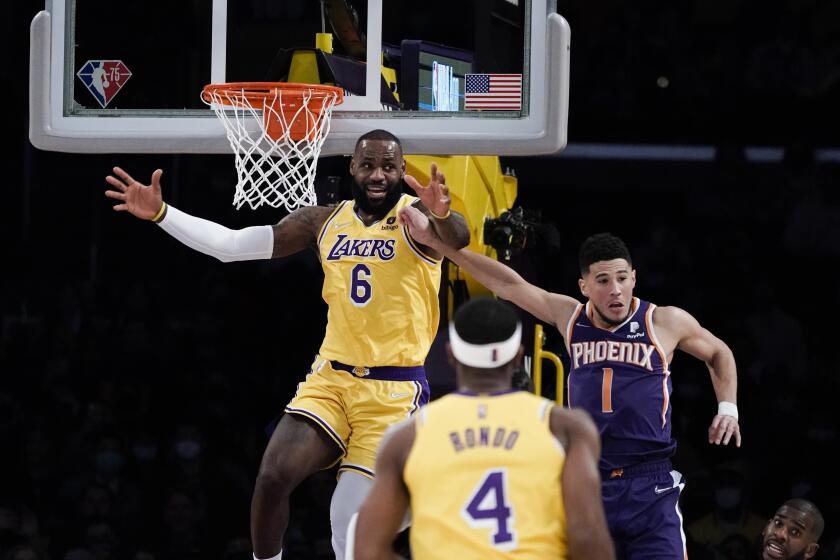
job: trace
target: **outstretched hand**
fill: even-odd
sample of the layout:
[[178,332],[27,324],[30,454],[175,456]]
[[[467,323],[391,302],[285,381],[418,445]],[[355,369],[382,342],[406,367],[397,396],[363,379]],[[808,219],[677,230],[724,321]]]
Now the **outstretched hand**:
[[413,206],[406,206],[398,211],[398,216],[400,223],[408,226],[409,233],[414,240],[423,245],[432,246],[438,239],[433,229],[427,216],[418,209]]
[[451,201],[448,188],[445,183],[445,178],[443,174],[439,169],[436,163],[432,163],[430,173],[430,181],[428,185],[424,186],[419,183],[416,178],[410,175],[405,175],[404,180],[415,192],[427,209],[437,216],[445,216],[449,214]]
[[105,190],[105,196],[122,202],[112,208],[117,211],[126,211],[141,219],[150,220],[157,215],[163,205],[160,183],[162,170],[158,169],[153,172],[151,179],[151,185],[144,185],[132,178],[129,174],[119,167],[113,167],[113,173],[117,176],[107,175],[106,182],[117,190]]
[[738,421],[734,416],[720,414],[715,416],[709,429],[709,443],[719,445],[728,445],[734,435],[736,448],[741,446],[741,436]]

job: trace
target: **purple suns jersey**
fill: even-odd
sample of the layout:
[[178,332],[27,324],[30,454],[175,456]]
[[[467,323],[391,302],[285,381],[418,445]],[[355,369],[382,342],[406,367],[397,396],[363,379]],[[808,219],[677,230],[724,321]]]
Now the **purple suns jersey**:
[[668,459],[675,451],[676,443],[672,437],[670,397],[672,389],[669,370],[665,355],[653,331],[653,313],[655,305],[633,297],[633,310],[624,322],[609,330],[596,327],[592,320],[592,307],[590,303],[578,305],[566,328],[566,337],[570,354],[569,393],[569,407],[579,407],[590,413],[599,430],[602,443],[601,470],[609,472],[648,462]]

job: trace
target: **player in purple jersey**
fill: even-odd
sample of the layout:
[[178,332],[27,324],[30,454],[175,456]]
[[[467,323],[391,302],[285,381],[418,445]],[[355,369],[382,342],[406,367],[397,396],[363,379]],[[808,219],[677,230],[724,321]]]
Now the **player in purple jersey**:
[[822,514],[812,502],[802,499],[789,499],[783,505],[779,507],[762,532],[763,541],[762,556],[763,560],[806,560],[813,557],[819,548],[818,541],[824,529],[824,520]]
[[407,209],[401,217],[412,223],[418,241],[435,248],[499,296],[514,303],[541,320],[554,325],[563,336],[570,356],[569,395],[570,405],[583,408],[593,416],[602,438],[601,472],[604,503],[618,558],[646,560],[685,558],[685,535],[677,499],[685,484],[680,473],[671,469],[670,458],[677,446],[671,436],[670,407],[671,382],[669,365],[677,348],[707,363],[719,406],[708,430],[709,443],[727,445],[732,439],[738,447],[741,442],[736,401],[737,378],[735,360],[727,345],[698,323],[688,312],[676,307],[660,307],[633,297],[636,275],[628,249],[620,239],[609,234],[597,234],[585,240],[580,249],[580,291],[587,299],[585,305],[570,296],[548,292],[525,281],[519,274],[498,261],[467,250],[447,250],[426,225],[427,217]]

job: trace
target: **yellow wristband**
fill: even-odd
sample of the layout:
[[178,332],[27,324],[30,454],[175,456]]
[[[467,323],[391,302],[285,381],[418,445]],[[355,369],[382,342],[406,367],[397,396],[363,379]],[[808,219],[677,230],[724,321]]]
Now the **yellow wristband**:
[[446,215],[440,216],[436,214],[430,209],[429,210],[429,211],[432,217],[439,220],[443,220],[449,218],[451,214],[451,210],[447,209]]
[[165,212],[167,206],[165,202],[163,202],[161,207],[157,213],[151,220],[152,221],[156,223],[160,220]]

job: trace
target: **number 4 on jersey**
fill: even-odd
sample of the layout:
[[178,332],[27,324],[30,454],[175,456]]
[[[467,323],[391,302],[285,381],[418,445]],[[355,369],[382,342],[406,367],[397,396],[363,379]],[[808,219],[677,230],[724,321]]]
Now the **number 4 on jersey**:
[[516,545],[516,536],[512,526],[514,521],[514,509],[508,504],[507,496],[506,469],[495,469],[487,472],[467,501],[462,512],[463,517],[472,528],[490,528],[495,529],[490,540],[493,546],[502,550],[512,550]]

